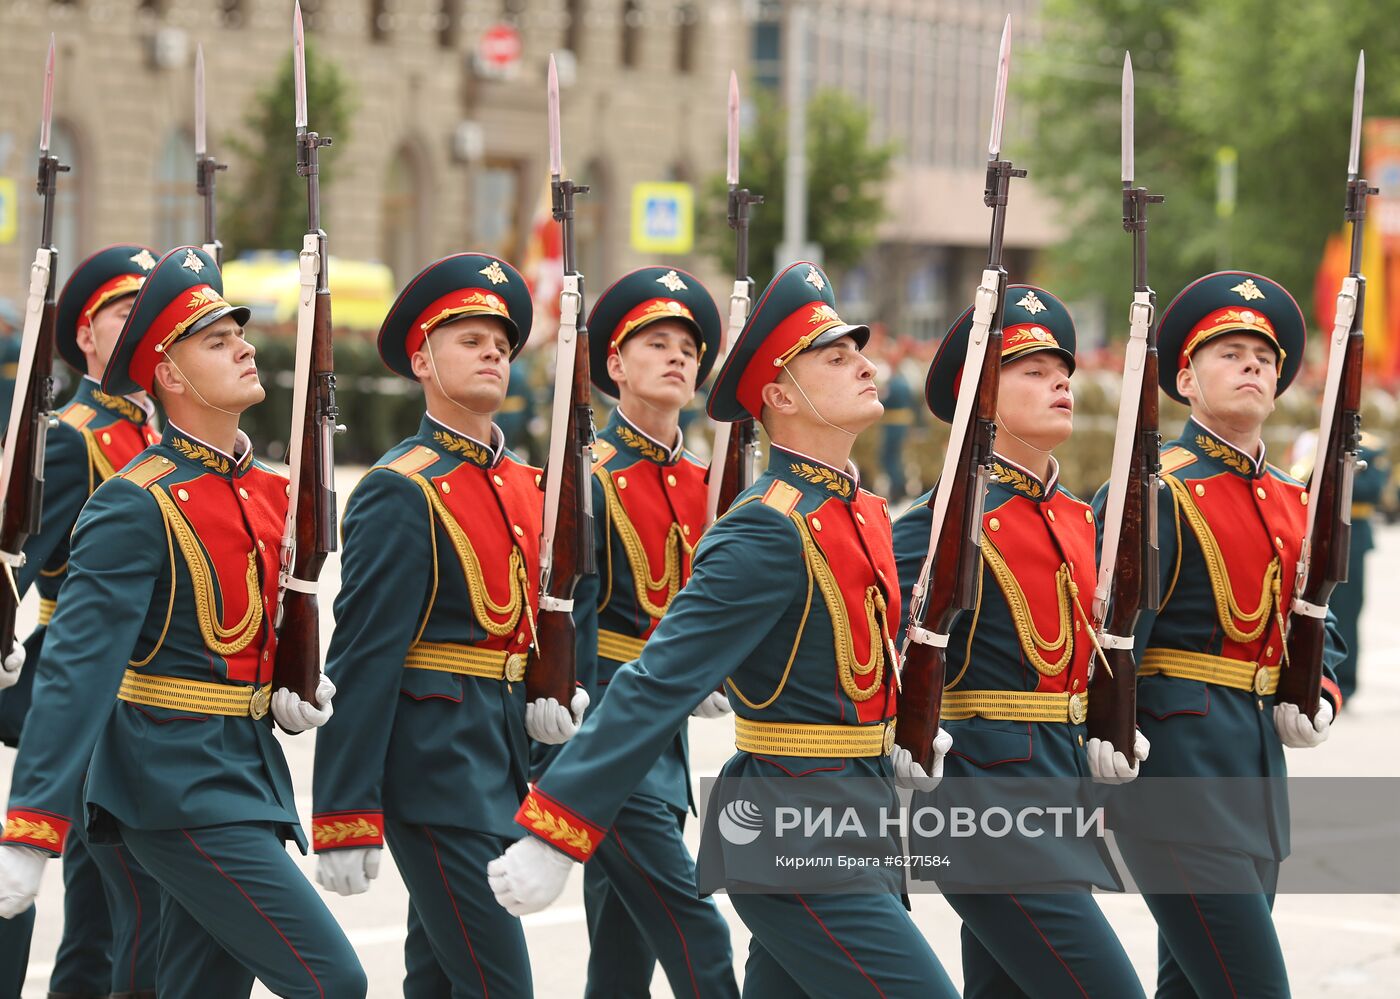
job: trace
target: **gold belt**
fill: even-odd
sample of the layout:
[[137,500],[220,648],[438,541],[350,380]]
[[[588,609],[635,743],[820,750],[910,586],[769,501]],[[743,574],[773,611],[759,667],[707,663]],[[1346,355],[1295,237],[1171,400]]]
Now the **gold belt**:
[[49,625],[56,608],[56,599],[46,598],[40,597],[39,606],[38,627],[45,627]]
[[640,658],[645,645],[645,640],[604,629],[598,629],[598,657],[618,662],[625,663]]
[[524,679],[527,656],[523,653],[509,653],[504,650],[493,650],[455,643],[420,642],[409,650],[404,664],[406,668],[422,669],[490,679],[518,682]]
[[1067,722],[1080,725],[1087,717],[1088,693],[977,690],[947,692],[943,695],[941,716],[948,720],[961,720],[977,716],[992,720],[1036,722]]
[[117,695],[119,700],[146,706],[202,714],[260,719],[268,713],[271,696],[271,683],[261,686],[240,686],[157,675],[147,675],[128,669],[125,673]]
[[895,720],[869,725],[830,725],[759,721],[741,717],[735,717],[736,748],[745,752],[767,755],[823,758],[854,757],[876,757],[887,755],[894,745]]
[[1139,676],[1162,675],[1199,681],[1252,692],[1260,696],[1272,695],[1277,690],[1280,673],[1279,666],[1262,666],[1255,662],[1242,661],[1214,655],[1172,649],[1150,648],[1146,652],[1138,669]]

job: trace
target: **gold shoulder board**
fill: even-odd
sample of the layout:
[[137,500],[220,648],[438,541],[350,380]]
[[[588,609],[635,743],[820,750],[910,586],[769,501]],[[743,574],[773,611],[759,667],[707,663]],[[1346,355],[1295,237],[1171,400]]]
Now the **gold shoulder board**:
[[1163,474],[1171,474],[1196,461],[1196,456],[1187,449],[1176,446],[1172,446],[1161,453],[1161,470]]
[[96,413],[95,409],[80,403],[73,403],[60,413],[59,418],[65,423],[77,429],[82,429],[92,420]]
[[168,459],[156,455],[148,458],[132,468],[120,474],[120,477],[132,482],[141,488],[148,489],[157,481],[175,470],[175,465]]
[[408,452],[393,461],[377,467],[386,468],[406,477],[410,477],[435,463],[439,458],[438,454],[430,448],[421,445],[415,447]]
[[594,459],[592,468],[595,472],[606,465],[617,453],[616,447],[607,441],[600,440],[595,442],[593,449]]
[[801,498],[801,492],[797,488],[786,482],[779,480],[773,482],[762,498],[763,503],[777,510],[785,516],[790,515],[797,506]]

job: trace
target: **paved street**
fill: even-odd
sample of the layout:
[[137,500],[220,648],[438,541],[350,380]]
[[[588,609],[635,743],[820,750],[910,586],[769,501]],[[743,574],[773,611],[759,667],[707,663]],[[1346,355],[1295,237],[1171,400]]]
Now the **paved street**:
[[[1281,896],[1275,914],[1290,968],[1294,996],[1309,997],[1393,995],[1400,973],[1400,895]],[[1315,751],[1289,751],[1294,774],[1399,776],[1393,739],[1400,710],[1400,637],[1388,629],[1400,604],[1400,576],[1390,568],[1400,562],[1400,526],[1379,531],[1379,548],[1369,558],[1371,593],[1363,626],[1362,692],[1348,707],[1329,742]],[[347,930],[369,973],[371,997],[399,996],[406,893],[392,863],[387,861],[369,894],[347,899],[327,895],[329,906]],[[579,877],[575,875],[559,905],[525,920],[539,996],[580,996],[588,956]],[[1155,978],[1156,946],[1153,924],[1139,897],[1101,896],[1102,905],[1149,989]],[[59,864],[51,863],[41,895],[26,997],[43,997],[60,931],[62,884]],[[914,900],[914,916],[956,982],[961,980],[957,918],[938,896],[920,896]],[[732,750],[732,721],[692,722],[691,741],[696,778],[715,772]],[[306,736],[284,739],[303,816],[309,828],[313,738]],[[740,974],[749,936],[723,897],[719,904],[730,920]],[[333,559],[326,566],[323,611],[329,629],[331,599],[336,587],[338,563]],[[12,750],[0,750],[0,786],[7,792]],[[32,593],[22,616],[21,634],[33,623],[36,606]],[[662,975],[657,975],[653,995],[671,996]],[[343,473],[340,484],[343,498],[355,476]],[[302,867],[310,877],[315,860],[303,857]],[[259,987],[253,995],[270,995]]]

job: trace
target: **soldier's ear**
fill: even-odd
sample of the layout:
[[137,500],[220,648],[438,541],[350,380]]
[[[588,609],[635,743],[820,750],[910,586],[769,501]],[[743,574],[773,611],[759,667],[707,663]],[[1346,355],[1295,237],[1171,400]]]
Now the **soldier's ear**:
[[184,382],[175,366],[163,360],[156,365],[153,374],[153,384],[158,397],[162,395],[179,395],[184,394],[185,390]]
[[773,381],[765,385],[761,391],[761,397],[764,407],[778,414],[787,414],[792,412],[797,408],[794,394],[790,392],[787,386],[777,381]]
[[432,374],[431,363],[425,350],[420,349],[411,355],[409,359],[412,372],[420,381],[430,379]]
[[606,365],[607,375],[612,379],[615,384],[620,384],[626,380],[625,368],[619,351],[613,351],[607,356]]
[[1177,371],[1176,384],[1178,393],[1189,399],[1197,394],[1196,380],[1193,368],[1189,365]]
[[77,348],[85,354],[95,352],[96,348],[95,337],[89,320],[83,319],[77,324],[75,340]]

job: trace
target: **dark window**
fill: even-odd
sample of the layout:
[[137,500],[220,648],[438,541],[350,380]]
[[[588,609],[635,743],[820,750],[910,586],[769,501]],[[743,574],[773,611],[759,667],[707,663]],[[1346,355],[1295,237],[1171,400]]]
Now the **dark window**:
[[389,12],[389,0],[370,0],[369,7],[369,34],[372,41],[383,42],[389,38],[391,28],[392,16]]
[[441,48],[448,49],[456,49],[460,39],[461,15],[461,0],[440,0],[440,9],[437,18],[438,43]]
[[700,6],[691,0],[685,0],[680,6],[677,12],[678,26],[676,67],[678,72],[688,74],[693,71],[696,59],[696,49],[699,44],[701,21]]
[[243,0],[219,0],[218,4],[221,23],[227,27],[243,27],[245,20]]
[[566,0],[566,14],[567,18],[565,38],[565,47],[579,57],[581,52],[585,26],[585,0]]
[[641,29],[644,17],[640,0],[625,0],[623,7],[621,45],[621,63],[627,67],[635,67],[640,53],[640,41]]

